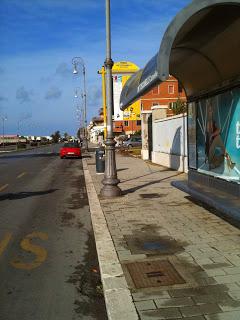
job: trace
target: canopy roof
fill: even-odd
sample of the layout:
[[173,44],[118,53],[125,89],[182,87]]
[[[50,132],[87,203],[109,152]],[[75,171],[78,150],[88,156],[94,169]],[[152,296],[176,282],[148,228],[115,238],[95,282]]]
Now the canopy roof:
[[168,79],[170,74],[177,78],[185,90],[188,100],[192,100],[199,96],[240,82],[240,0],[225,1],[223,0],[194,0],[188,6],[178,13],[168,27],[163,37],[158,53],[147,63],[145,67],[133,75],[127,82],[122,91],[120,101],[120,106],[122,110],[124,109],[157,84]]

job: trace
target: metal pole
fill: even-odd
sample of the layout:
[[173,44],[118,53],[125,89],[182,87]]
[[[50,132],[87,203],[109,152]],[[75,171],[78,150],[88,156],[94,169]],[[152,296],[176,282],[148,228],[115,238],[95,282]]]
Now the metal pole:
[[117,177],[116,163],[115,154],[115,143],[113,135],[113,125],[112,121],[113,107],[113,89],[112,70],[113,62],[111,58],[111,40],[110,17],[110,0],[106,0],[106,59],[104,64],[106,73],[106,93],[107,115],[107,137],[105,141],[106,149],[106,161],[104,178],[102,182],[104,186],[103,186],[99,194],[103,197],[108,198],[119,196],[121,195],[121,189],[117,186],[120,181]]
[[18,149],[20,137],[20,119],[17,124],[18,124],[17,135],[18,136],[17,140],[16,149]]
[[83,145],[86,150],[88,150],[87,133],[87,107],[86,88],[86,71],[85,64],[82,58],[80,57],[74,57],[72,60],[72,64],[74,65],[74,69],[73,73],[76,74],[78,73],[76,66],[79,64],[81,65],[83,74],[83,78],[84,94],[83,92],[84,98],[84,105],[83,122],[84,122],[83,133],[84,137],[83,138]]
[[3,150],[5,148],[4,139],[5,139],[4,134],[4,121],[5,121],[4,117],[2,117],[2,121],[3,123],[2,127],[3,133]]
[[83,71],[84,87],[84,120],[85,128],[87,127],[86,112],[87,112],[86,109],[86,84],[85,71],[85,67],[83,64]]
[[107,118],[106,101],[106,83],[105,72],[105,68],[103,65],[102,70],[102,87],[103,103],[103,109],[104,125],[104,139],[106,139],[107,133]]
[[87,108],[86,87],[86,74],[84,62],[82,66],[83,68],[83,72],[84,88],[84,145],[86,150],[88,150],[87,133]]

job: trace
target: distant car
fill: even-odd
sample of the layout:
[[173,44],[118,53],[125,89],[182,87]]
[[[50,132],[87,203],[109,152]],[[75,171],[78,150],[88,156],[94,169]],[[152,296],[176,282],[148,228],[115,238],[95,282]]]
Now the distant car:
[[81,158],[81,149],[78,143],[76,142],[66,142],[68,143],[64,143],[63,147],[60,150],[60,155],[61,159],[69,157],[72,157]]
[[123,141],[123,147],[131,148],[133,147],[137,147],[142,145],[142,141],[141,137],[134,137],[134,136],[130,138],[125,141]]

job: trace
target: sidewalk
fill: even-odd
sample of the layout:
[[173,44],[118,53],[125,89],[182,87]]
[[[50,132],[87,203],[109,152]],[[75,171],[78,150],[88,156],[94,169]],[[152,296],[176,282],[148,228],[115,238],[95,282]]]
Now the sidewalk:
[[122,181],[119,185],[123,192],[123,196],[115,199],[99,199],[97,195],[102,187],[101,182],[103,175],[96,175],[94,153],[91,158],[83,159],[85,176],[100,267],[107,310],[109,318],[113,320],[132,320],[137,319],[146,320],[169,319],[202,320],[240,320],[240,230],[226,222],[194,200],[190,196],[171,185],[172,181],[183,181],[186,176],[178,172],[148,163],[136,158],[117,155],[118,178]]

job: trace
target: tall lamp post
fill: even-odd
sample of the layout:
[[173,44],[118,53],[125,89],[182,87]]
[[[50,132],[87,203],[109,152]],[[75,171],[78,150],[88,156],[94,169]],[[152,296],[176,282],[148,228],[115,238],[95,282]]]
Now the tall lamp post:
[[4,140],[5,138],[5,129],[4,124],[7,119],[7,117],[3,116],[1,116],[2,124],[2,138],[3,148],[5,148]]
[[73,68],[74,66],[73,73],[74,74],[78,74],[78,65],[80,65],[82,69],[83,77],[83,88],[84,106],[84,113],[83,117],[84,121],[84,133],[83,142],[83,146],[86,150],[88,149],[87,134],[87,109],[86,90],[86,70],[84,60],[80,57],[74,57],[72,60]]
[[111,40],[110,17],[110,0],[106,0],[106,59],[104,63],[105,67],[106,75],[106,94],[107,116],[107,136],[105,141],[106,149],[106,162],[104,178],[102,182],[104,186],[102,188],[100,192],[101,196],[107,198],[115,197],[121,195],[121,189],[117,186],[120,181],[117,177],[116,163],[115,154],[115,143],[113,135],[113,124],[112,120],[113,106],[113,86],[112,71],[113,61],[111,58]]
[[84,101],[85,101],[83,92],[79,89],[81,88],[76,88],[74,97],[77,98],[81,97],[81,106],[77,103],[76,109],[77,115],[79,122],[79,139],[82,134],[84,135],[83,129],[84,131]]

